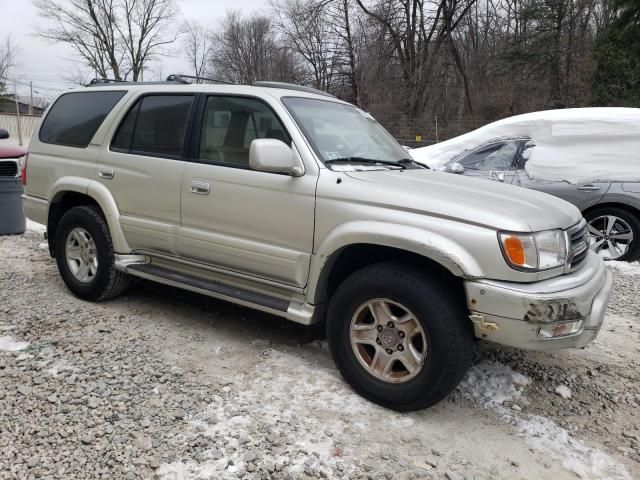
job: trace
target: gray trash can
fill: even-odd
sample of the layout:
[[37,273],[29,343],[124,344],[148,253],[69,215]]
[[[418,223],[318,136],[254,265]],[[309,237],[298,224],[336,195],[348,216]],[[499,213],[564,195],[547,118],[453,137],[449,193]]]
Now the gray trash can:
[[26,228],[26,220],[23,209],[22,195],[23,189],[20,178],[12,177],[0,177],[0,235],[12,235],[24,233]]

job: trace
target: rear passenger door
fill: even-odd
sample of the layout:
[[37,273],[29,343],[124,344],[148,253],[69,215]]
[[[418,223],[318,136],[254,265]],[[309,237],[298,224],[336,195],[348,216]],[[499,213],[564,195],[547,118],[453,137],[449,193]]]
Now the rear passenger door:
[[313,243],[315,190],[317,176],[308,173],[300,177],[251,170],[249,166],[249,150],[252,140],[259,138],[275,138],[291,145],[291,138],[274,110],[263,100],[253,97],[212,95],[203,98],[199,117],[202,127],[194,142],[194,159],[185,169],[181,190],[182,206],[179,252],[182,257],[251,276],[300,287],[306,284]]
[[97,170],[97,180],[108,188],[113,196],[120,212],[120,221],[126,238],[132,250],[177,254],[177,243],[180,218],[180,187],[187,154],[187,134],[193,113],[194,95],[176,93],[142,95],[134,101],[119,124],[114,127],[110,144],[100,155]]

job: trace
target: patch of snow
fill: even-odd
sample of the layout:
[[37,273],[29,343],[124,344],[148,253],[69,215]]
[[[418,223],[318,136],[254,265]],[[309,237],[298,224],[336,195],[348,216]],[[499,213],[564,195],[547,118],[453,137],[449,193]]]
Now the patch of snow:
[[27,218],[26,223],[26,230],[35,232],[42,233],[46,232],[46,226],[43,225],[35,222]]
[[49,248],[49,246],[47,242],[43,242],[39,244],[38,243],[38,248],[42,250],[48,250]]
[[51,376],[56,377],[61,373],[66,372],[78,371],[77,367],[75,367],[63,361],[58,361],[45,370],[45,373]]
[[[532,382],[529,378],[514,371],[506,365],[484,361],[470,369],[467,375],[458,388],[463,395],[474,400],[499,414],[502,419],[512,425],[529,446],[547,456],[562,461],[563,467],[581,478],[605,480],[631,480],[630,474],[613,458],[597,449],[590,447],[575,439],[564,429],[551,420],[542,416],[521,414],[519,409],[507,409],[501,404],[507,401],[527,401],[523,396],[524,388]],[[559,386],[559,390],[566,394],[569,389],[565,386]]]
[[516,428],[520,434],[531,447],[551,457],[562,461],[563,467],[574,473],[580,478],[606,480],[631,480],[631,476],[622,465],[613,458],[597,449],[586,446],[581,442],[571,437],[567,431],[549,419],[539,416],[528,416],[516,420]]
[[513,370],[506,365],[483,361],[471,368],[457,389],[466,397],[486,406],[493,405],[501,405],[506,401],[515,401],[521,398],[523,389],[532,382],[529,378]]
[[640,276],[640,262],[629,262],[609,260],[605,263],[609,267],[624,275],[636,275]]
[[[316,475],[332,479],[338,462],[342,464],[341,475],[349,479],[358,452],[343,447],[338,439],[345,429],[353,430],[352,435],[365,435],[372,415],[389,424],[389,428],[411,428],[416,419],[374,405],[351,391],[347,385],[338,378],[334,370],[325,370],[301,364],[297,355],[270,349],[268,354],[241,390],[222,387],[205,410],[195,415],[190,423],[191,427],[202,435],[209,437],[228,465],[222,471],[220,460],[212,458],[199,463],[178,462],[162,465],[156,472],[159,478],[169,480],[180,478],[186,480],[199,479],[208,472],[216,472],[212,478],[236,478],[235,471],[244,470],[250,461],[259,470],[269,464],[275,464],[278,469],[274,475],[278,478],[285,478],[289,475],[295,478],[308,468]],[[276,443],[284,446],[285,452],[275,450],[261,450],[257,458],[247,459],[246,455],[266,444],[272,444]]]
[[0,336],[0,351],[9,352],[15,352],[20,351],[25,349],[29,346],[29,342],[22,342],[14,340],[13,337],[7,336]]
[[555,393],[562,397],[564,399],[570,399],[572,395],[571,391],[568,387],[564,385],[559,386],[555,388]]

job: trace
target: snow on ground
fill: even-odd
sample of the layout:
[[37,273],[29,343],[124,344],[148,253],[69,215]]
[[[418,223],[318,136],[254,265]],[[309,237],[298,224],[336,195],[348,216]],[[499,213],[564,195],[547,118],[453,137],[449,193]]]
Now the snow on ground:
[[24,342],[16,341],[13,337],[9,336],[0,336],[0,351],[7,352],[15,352],[20,351],[25,349],[29,346],[29,342]]
[[42,233],[46,232],[46,226],[35,222],[27,218],[26,223],[26,227],[27,231],[32,231],[40,233]]
[[611,260],[606,262],[607,266],[608,266],[614,269],[618,272],[625,275],[640,275],[640,261],[633,262],[615,261]]
[[[411,426],[415,420],[372,405],[361,397],[352,394],[344,384],[335,380],[335,375],[327,371],[312,369],[305,365],[297,365],[295,372],[289,367],[297,362],[294,355],[267,349],[268,357],[262,364],[259,372],[246,387],[239,390],[228,386],[215,396],[206,410],[194,416],[191,422],[192,427],[217,443],[209,453],[210,457],[206,462],[177,462],[161,465],[157,472],[160,477],[167,480],[211,478],[237,478],[236,473],[255,466],[280,475],[300,476],[305,470],[326,478],[334,478],[333,472],[338,471],[348,475],[352,459],[343,449],[333,433],[340,434],[346,420],[358,434],[366,435],[371,410],[379,410],[382,421],[398,428]],[[338,417],[333,414],[337,411],[341,412]],[[258,444],[251,448],[249,442]],[[283,375],[287,370],[291,374]]]
[[482,405],[488,406],[495,405],[501,405],[506,401],[514,402],[520,399],[524,388],[532,382],[528,377],[514,371],[508,366],[492,362],[484,361],[471,368],[466,377],[458,387],[464,396],[473,400]]
[[[459,386],[459,390],[467,397],[496,412],[504,420],[511,424],[531,447],[561,461],[566,469],[576,474],[579,478],[607,480],[631,480],[630,474],[610,456],[594,448],[589,447],[571,437],[570,433],[551,420],[542,416],[519,413],[520,408],[516,400],[521,404],[528,404],[525,394],[527,386],[531,383],[531,379],[502,364],[483,361],[471,368],[466,377]],[[506,402],[512,405],[511,409],[502,405]]]
[[568,470],[576,474],[579,478],[588,479],[611,480],[632,480],[631,476],[624,467],[607,454],[597,449],[589,447],[572,437],[566,430],[547,418],[534,415],[518,415],[515,419],[515,428],[531,447],[544,452],[551,457],[562,461],[563,466]]

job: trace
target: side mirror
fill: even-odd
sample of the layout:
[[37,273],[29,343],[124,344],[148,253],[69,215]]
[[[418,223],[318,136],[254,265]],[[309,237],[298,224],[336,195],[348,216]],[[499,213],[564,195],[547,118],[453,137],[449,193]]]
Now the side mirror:
[[0,129],[0,140],[1,140],[9,138],[9,133],[8,131],[4,129]]
[[465,170],[463,166],[459,163],[457,162],[453,162],[455,163],[448,164],[445,166],[444,171],[448,173],[459,174],[463,174]]
[[294,151],[282,141],[275,139],[257,139],[252,141],[249,154],[249,161],[251,169],[259,171],[278,173],[294,176],[302,176],[304,173],[304,168]]

